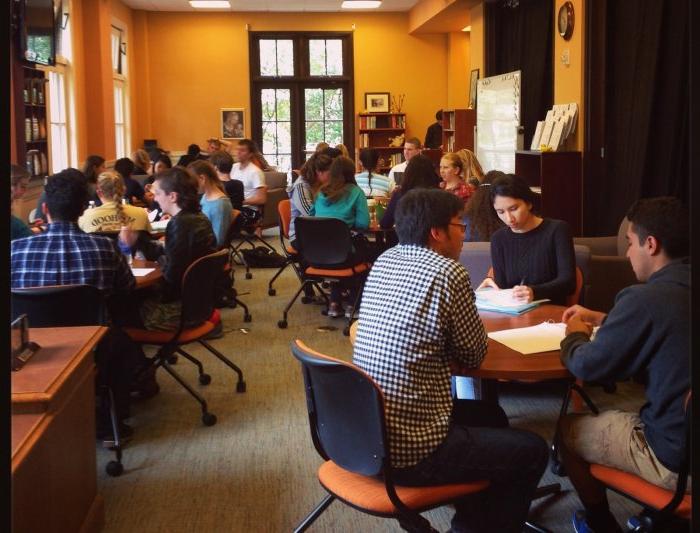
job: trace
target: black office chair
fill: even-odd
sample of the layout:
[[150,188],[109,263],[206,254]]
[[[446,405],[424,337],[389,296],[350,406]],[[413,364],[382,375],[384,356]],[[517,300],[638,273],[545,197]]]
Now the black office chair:
[[[16,288],[11,290],[11,307],[13,320],[26,313],[31,327],[62,327],[100,325],[106,325],[106,308],[102,292],[94,286],[84,285],[65,285],[25,288]],[[98,387],[102,401],[108,403],[114,440],[111,446],[117,458],[106,465],[106,472],[111,476],[118,476],[123,473],[122,448],[113,391],[106,384]]]
[[228,252],[223,249],[195,260],[185,271],[182,282],[181,297],[182,311],[178,328],[172,331],[157,331],[128,327],[123,330],[137,343],[161,346],[151,361],[151,366],[164,368],[200,405],[202,413],[202,422],[207,426],[213,425],[217,422],[216,416],[208,411],[207,403],[172,367],[169,359],[172,354],[178,353],[198,367],[200,385],[208,385],[212,378],[204,372],[202,363],[184,350],[181,346],[194,342],[198,342],[236,373],[238,378],[236,391],[242,393],[246,391],[246,386],[241,369],[208,343],[204,338],[220,323],[220,315],[214,304],[216,279],[226,266]]
[[[320,294],[324,294],[319,284],[325,282],[339,282],[343,281],[354,282],[357,286],[356,296],[351,314],[342,333],[347,336],[355,314],[365,280],[371,266],[370,263],[353,258],[353,250],[352,239],[349,227],[341,219],[322,217],[307,217],[303,216],[295,219],[296,240],[299,246],[299,251],[305,261],[309,266],[303,271],[303,282],[283,312],[283,319],[278,322],[278,327],[283,329],[287,327],[287,316],[290,309],[306,286],[311,285],[315,287]],[[325,314],[329,310],[327,300]]]

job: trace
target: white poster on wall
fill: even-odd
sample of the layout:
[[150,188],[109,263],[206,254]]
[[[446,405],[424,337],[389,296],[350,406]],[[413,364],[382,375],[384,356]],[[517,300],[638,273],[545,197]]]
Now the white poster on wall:
[[518,141],[518,129],[520,125],[520,71],[512,72],[479,80],[477,90],[477,126],[476,155],[484,171],[499,170],[508,173],[515,173],[515,153]]

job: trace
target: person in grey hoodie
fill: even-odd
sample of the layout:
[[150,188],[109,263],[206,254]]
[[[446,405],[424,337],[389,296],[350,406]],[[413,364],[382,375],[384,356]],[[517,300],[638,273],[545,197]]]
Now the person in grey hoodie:
[[[592,531],[596,533],[621,530],[610,511],[604,485],[590,475],[589,464],[602,464],[634,474],[657,486],[675,490],[678,473],[684,452],[684,422],[685,398],[690,387],[690,299],[689,218],[688,211],[677,198],[659,197],[639,200],[628,211],[627,256],[640,284],[627,287],[618,293],[614,306],[608,315],[576,305],[567,309],[561,318],[566,324],[566,335],[561,344],[561,360],[575,377],[589,381],[614,381],[635,377],[645,384],[645,402],[639,413],[611,409],[596,415],[571,414],[563,418],[560,428],[562,437],[561,456],[566,471],[585,509],[574,512],[573,525],[577,533]],[[601,326],[592,340],[591,335],[593,326]]]

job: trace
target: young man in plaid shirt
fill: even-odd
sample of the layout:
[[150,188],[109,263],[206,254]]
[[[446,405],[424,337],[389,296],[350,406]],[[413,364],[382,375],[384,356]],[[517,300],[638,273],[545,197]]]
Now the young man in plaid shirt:
[[352,361],[373,377],[384,393],[392,465],[397,484],[417,486],[456,483],[487,479],[492,483],[487,490],[457,503],[451,532],[478,532],[520,533],[527,516],[531,500],[548,461],[548,449],[545,441],[533,433],[508,427],[508,420],[500,407],[473,400],[453,400],[451,393],[451,366],[455,364],[479,367],[486,353],[487,337],[476,309],[468,271],[457,262],[464,238],[464,226],[460,217],[463,205],[456,196],[441,190],[414,189],[402,198],[395,213],[399,245],[384,252],[373,265],[364,288]]

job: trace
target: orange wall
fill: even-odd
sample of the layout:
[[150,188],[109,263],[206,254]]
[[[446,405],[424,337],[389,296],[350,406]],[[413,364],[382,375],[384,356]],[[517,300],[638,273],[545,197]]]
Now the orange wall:
[[485,77],[485,72],[484,67],[485,61],[484,42],[484,11],[483,2],[470,8],[470,23],[471,27],[470,38],[470,61],[471,69],[479,69],[479,79]]
[[[576,130],[572,136],[567,139],[567,149],[583,151],[584,141],[583,107],[584,101],[584,47],[585,23],[584,0],[573,0],[574,10],[574,29],[570,40],[566,41],[559,35],[557,25],[557,17],[560,6],[564,4],[564,0],[555,0],[554,5],[554,76],[554,104],[565,104],[574,102],[578,104],[578,116]],[[568,50],[569,60],[569,65],[565,65],[560,58]]]
[[452,32],[448,34],[447,101],[447,108],[468,108],[469,72],[471,68],[470,55],[470,37],[468,32]]
[[246,135],[250,135],[250,98],[247,23],[253,31],[290,30],[352,31],[352,24],[356,24],[354,38],[355,113],[364,109],[364,93],[370,91],[387,91],[394,95],[405,94],[403,112],[407,113],[407,136],[423,137],[428,125],[434,122],[434,112],[447,101],[447,47],[445,35],[409,35],[407,13],[366,14],[238,13],[174,13],[148,12],[134,14],[140,32],[144,25],[148,35],[137,44],[139,64],[147,62],[147,74],[142,78],[134,80],[137,123],[133,130],[132,145],[139,145],[144,138],[157,138],[159,146],[172,150],[183,150],[192,142],[203,144],[206,138],[217,135],[219,128],[219,109],[226,107],[241,107],[246,109]]

